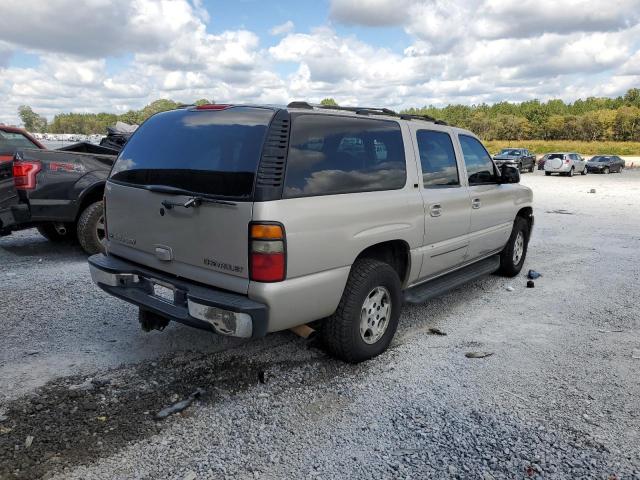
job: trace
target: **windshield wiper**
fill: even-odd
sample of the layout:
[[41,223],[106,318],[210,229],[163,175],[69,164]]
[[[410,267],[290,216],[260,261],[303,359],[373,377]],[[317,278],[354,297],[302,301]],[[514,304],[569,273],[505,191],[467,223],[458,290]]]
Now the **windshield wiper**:
[[144,185],[143,188],[156,193],[162,193],[174,195],[182,195],[191,197],[186,202],[182,203],[165,200],[161,202],[164,207],[170,210],[175,206],[183,207],[185,208],[198,207],[203,203],[208,203],[233,206],[238,204],[235,202],[216,199],[187,190],[163,185]]

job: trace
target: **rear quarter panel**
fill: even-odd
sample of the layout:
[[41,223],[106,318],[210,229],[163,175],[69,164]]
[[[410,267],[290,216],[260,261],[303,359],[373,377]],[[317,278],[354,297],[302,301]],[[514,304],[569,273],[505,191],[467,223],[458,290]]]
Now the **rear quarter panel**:
[[50,150],[37,150],[26,149],[20,152],[23,160],[39,161],[42,165],[42,170],[38,173],[36,190],[21,192],[22,200],[29,203],[33,221],[74,221],[77,215],[77,211],[84,194],[96,185],[101,185],[105,182],[116,156],[78,153]]

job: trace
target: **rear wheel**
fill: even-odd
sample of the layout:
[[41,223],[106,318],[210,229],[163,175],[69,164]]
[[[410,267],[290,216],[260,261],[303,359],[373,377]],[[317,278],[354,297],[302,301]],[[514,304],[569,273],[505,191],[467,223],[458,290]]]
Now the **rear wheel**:
[[547,176],[550,176],[551,174],[551,172],[545,172],[546,177]]
[[604,175],[605,174],[609,174],[610,172],[610,171],[609,167],[605,167],[603,170]]
[[66,243],[64,242],[72,243],[75,239],[74,235],[75,229],[73,224],[62,224],[57,230],[52,222],[47,224],[43,224],[36,227],[39,233],[49,241],[55,243]]
[[499,273],[504,276],[509,277],[513,277],[520,273],[525,260],[528,247],[529,235],[529,224],[525,218],[517,217],[514,223],[511,235],[505,247],[500,255],[500,264]]
[[587,167],[585,166],[581,173],[581,175],[587,175]]
[[102,243],[105,236],[105,231],[103,209],[103,201],[98,201],[87,206],[80,216],[78,221],[77,232],[78,239],[84,251],[90,255],[104,252],[104,247]]
[[568,175],[566,176],[573,177],[574,173],[574,167],[571,167],[570,171],[566,174]]
[[321,323],[320,332],[323,343],[331,355],[351,363],[357,363],[374,357],[385,351],[390,343],[397,328],[402,302],[401,285],[396,271],[388,264],[377,260],[364,258],[355,262],[352,268],[341,300],[335,313]]

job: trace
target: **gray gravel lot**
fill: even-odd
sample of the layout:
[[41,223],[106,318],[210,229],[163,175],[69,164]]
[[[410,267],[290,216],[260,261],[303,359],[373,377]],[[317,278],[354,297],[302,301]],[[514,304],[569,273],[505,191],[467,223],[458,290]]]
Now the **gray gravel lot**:
[[[84,256],[75,247],[51,245],[31,230],[0,239],[0,318],[4,329],[0,354],[0,478],[174,478],[590,478],[613,479],[640,478],[640,381],[640,228],[640,170],[621,174],[547,178],[539,173],[523,175],[522,183],[534,189],[536,226],[525,267],[543,272],[534,289],[527,289],[524,273],[515,279],[487,277],[421,306],[406,306],[393,347],[380,358],[355,366],[333,361],[312,344],[285,331],[254,342],[225,339],[177,325],[147,335],[139,330],[134,308],[102,293],[91,284]],[[181,414],[155,422],[155,412],[201,387],[207,392]],[[494,355],[481,359],[465,358],[468,351],[489,351]],[[431,335],[431,326],[444,331],[446,336]]]

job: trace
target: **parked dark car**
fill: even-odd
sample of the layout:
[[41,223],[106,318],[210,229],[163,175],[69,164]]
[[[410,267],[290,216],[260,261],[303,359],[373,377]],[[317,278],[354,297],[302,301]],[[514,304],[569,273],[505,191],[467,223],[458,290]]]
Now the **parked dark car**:
[[77,240],[85,251],[91,255],[103,251],[102,242],[105,232],[102,203],[105,181],[117,156],[28,148],[20,148],[9,160],[5,159],[0,165],[0,236],[8,235],[15,231],[36,227],[43,236],[53,242],[70,241]]
[[622,172],[625,165],[624,160],[617,156],[613,155],[599,155],[591,158],[587,163],[587,170],[592,173],[605,173],[605,174],[617,172],[618,173]]
[[521,148],[506,148],[501,150],[498,154],[493,157],[494,161],[498,167],[505,165],[516,167],[522,172],[533,172],[535,167],[535,155],[527,149]]
[[540,170],[544,170],[544,167],[545,163],[551,154],[546,154],[538,161],[537,165],[537,169]]

